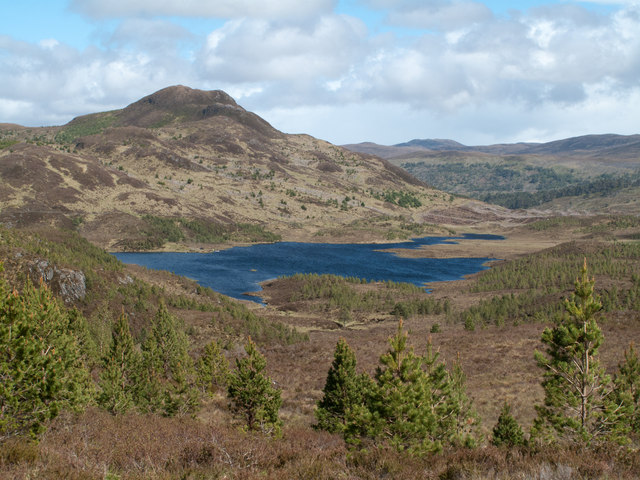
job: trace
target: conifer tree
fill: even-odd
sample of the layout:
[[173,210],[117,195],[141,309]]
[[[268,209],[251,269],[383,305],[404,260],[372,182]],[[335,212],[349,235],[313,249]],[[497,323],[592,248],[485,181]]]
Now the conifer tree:
[[523,431],[515,418],[511,414],[511,406],[505,401],[496,424],[493,429],[493,434],[492,443],[497,446],[505,445],[509,447],[523,445],[524,443],[524,436]]
[[187,336],[177,323],[176,318],[169,313],[165,304],[161,303],[152,321],[150,330],[142,347],[146,365],[155,371],[162,378],[170,380],[178,384],[184,384],[192,372],[192,360],[188,353],[189,341]]
[[218,388],[225,388],[228,383],[228,378],[230,374],[229,364],[221,349],[219,342],[214,340],[209,343],[205,346],[203,354],[196,364],[197,378],[197,384],[203,393],[212,393]]
[[622,412],[612,401],[612,381],[598,361],[598,350],[603,341],[603,336],[596,322],[596,315],[602,307],[601,303],[594,293],[594,279],[588,277],[586,258],[580,277],[576,280],[574,293],[565,303],[566,314],[562,321],[553,328],[546,328],[542,335],[542,341],[546,346],[545,354],[536,350],[535,357],[539,366],[545,370],[542,385],[545,393],[544,404],[535,407],[538,414],[532,430],[532,437],[544,441],[554,441],[560,439],[578,442],[590,442],[614,433],[612,427],[619,424],[618,417]]
[[390,349],[380,357],[381,366],[377,368],[375,376],[376,388],[371,396],[370,409],[373,420],[370,431],[372,436],[387,440],[399,450],[422,451],[434,451],[441,449],[441,444],[433,439],[434,433],[438,427],[436,415],[432,408],[433,404],[429,380],[423,369],[423,359],[414,353],[413,349],[407,346],[408,334],[402,330],[402,321],[400,321],[396,335],[389,339]]
[[640,434],[640,360],[632,343],[624,354],[624,361],[619,365],[615,380],[615,394],[616,402],[624,407],[624,414],[621,419],[631,432],[635,433],[636,435]]
[[77,308],[74,307],[68,311],[70,330],[76,339],[82,356],[83,362],[89,370],[100,363],[101,357],[98,351],[98,347],[90,331],[89,326],[87,321]]
[[82,362],[82,356],[78,354],[79,346],[72,332],[68,313],[45,286],[34,287],[29,281],[21,294],[10,288],[4,279],[0,277],[0,441],[9,437],[22,434],[38,434],[46,428],[46,423],[64,409],[79,410],[91,399],[92,387],[87,370]]
[[248,356],[236,360],[236,370],[229,376],[228,394],[231,401],[230,408],[234,414],[244,419],[249,430],[257,430],[269,434],[279,434],[281,425],[278,414],[281,403],[281,397],[280,390],[274,387],[271,380],[264,372],[266,365],[266,360],[259,352],[254,342],[250,338],[244,348]]
[[318,401],[315,413],[317,421],[316,428],[334,433],[335,432],[344,432],[353,409],[363,403],[368,377],[356,374],[356,356],[344,338],[340,338],[335,348],[334,359],[327,375],[322,399]]
[[134,341],[130,332],[128,317],[123,312],[112,326],[112,338],[109,351],[104,359],[104,367],[100,377],[100,386],[102,390],[97,399],[98,404],[113,414],[125,412],[134,406],[136,398],[136,391],[145,380],[141,373],[141,357],[135,348]]
[[419,454],[438,451],[445,445],[456,441],[458,425],[459,399],[452,396],[452,384],[451,377],[444,364],[438,361],[438,355],[429,345],[425,356],[416,355],[407,344],[407,333],[403,331],[401,320],[395,335],[389,339],[390,348],[380,359],[381,365],[376,369],[375,380],[366,397],[366,408],[357,409],[345,433],[346,440],[350,442],[369,437],[375,442],[388,442],[397,449]]
[[198,405],[197,393],[192,386],[194,373],[193,362],[188,352],[189,340],[183,329],[179,326],[175,317],[170,313],[162,302],[152,321],[151,326],[146,338],[142,345],[143,366],[147,381],[140,384],[137,401],[142,408],[151,411],[161,410],[167,415],[171,415],[193,411]]
[[[449,434],[449,442],[455,445],[463,445],[467,447],[475,447],[478,442],[478,429],[480,425],[480,419],[474,408],[471,400],[467,394],[466,387],[466,379],[459,356],[458,357],[449,372],[450,384],[450,394],[448,402],[444,403],[449,406],[449,410],[444,412],[444,417],[451,415],[454,421]],[[431,339],[429,339],[428,348],[431,348]]]

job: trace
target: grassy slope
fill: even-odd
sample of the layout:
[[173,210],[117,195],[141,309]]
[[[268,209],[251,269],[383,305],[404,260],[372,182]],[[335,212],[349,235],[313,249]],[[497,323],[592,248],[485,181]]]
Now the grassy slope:
[[[447,194],[426,187],[400,169],[377,158],[353,153],[306,135],[283,135],[253,114],[245,111],[222,95],[177,88],[161,92],[155,102],[139,101],[124,109],[81,117],[64,126],[32,129],[0,124],[0,194],[1,220],[15,225],[52,224],[75,228],[92,242],[108,249],[199,249],[234,241],[269,241],[285,234],[288,239],[313,239],[315,234],[336,238],[360,235],[383,241],[386,233],[377,227],[364,232],[358,224],[388,224],[396,231],[407,225],[421,225],[423,212],[454,202]],[[183,234],[175,239],[156,235],[158,224],[148,216],[167,222],[179,222]],[[191,229],[183,222],[199,222],[201,228]]]
[[260,344],[287,343],[303,340],[304,336],[277,322],[271,322],[255,314],[242,304],[210,290],[199,286],[193,281],[167,273],[148,271],[142,268],[126,266],[100,248],[92,245],[73,231],[44,229],[32,230],[15,230],[0,228],[0,261],[4,266],[4,274],[16,288],[28,279],[36,283],[39,279],[33,268],[34,262],[44,260],[58,268],[66,268],[83,272],[86,280],[86,297],[69,305],[79,309],[87,319],[93,336],[101,353],[109,345],[111,321],[122,312],[128,314],[135,334],[140,335],[157,309],[160,302],[164,302],[183,320],[195,346],[199,346],[214,337],[224,341],[229,347],[242,342],[250,335]]

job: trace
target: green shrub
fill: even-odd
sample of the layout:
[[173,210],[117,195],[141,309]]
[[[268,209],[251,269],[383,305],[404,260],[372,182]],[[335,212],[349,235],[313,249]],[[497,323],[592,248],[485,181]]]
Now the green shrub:
[[511,408],[505,401],[496,424],[493,429],[492,443],[497,446],[504,445],[510,447],[516,446],[524,444],[524,434],[522,429],[516,420],[511,414]]

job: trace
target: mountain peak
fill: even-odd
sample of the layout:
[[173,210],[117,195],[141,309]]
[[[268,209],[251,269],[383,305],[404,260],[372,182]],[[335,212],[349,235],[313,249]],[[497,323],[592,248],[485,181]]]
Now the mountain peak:
[[[263,119],[239,106],[231,96],[221,90],[204,91],[181,85],[177,85],[164,88],[156,92],[144,97],[121,110],[110,112],[112,119],[109,126],[120,127],[132,126],[144,128],[154,128],[217,118],[226,118],[269,137],[279,136],[281,134]],[[70,125],[86,122],[88,118],[94,118],[96,114],[75,118]]]
[[223,91],[219,90],[206,91],[195,89],[181,85],[177,85],[164,88],[133,103],[126,108],[145,105],[152,105],[157,108],[165,110],[170,110],[183,108],[186,106],[200,106],[204,108],[214,104],[221,104],[238,107],[233,98]]

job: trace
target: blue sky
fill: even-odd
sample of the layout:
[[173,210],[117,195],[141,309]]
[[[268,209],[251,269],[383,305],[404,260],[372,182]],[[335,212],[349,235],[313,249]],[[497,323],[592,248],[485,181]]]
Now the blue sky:
[[78,115],[122,107],[168,85],[183,84],[194,88],[226,90],[244,108],[256,112],[279,129],[291,133],[306,133],[338,144],[371,141],[388,145],[416,138],[449,138],[468,144],[548,140],[592,133],[639,133],[640,118],[640,2],[636,0],[586,1],[360,0],[111,0],[24,0],[5,3],[0,21],[0,121],[31,126],[64,124]]

